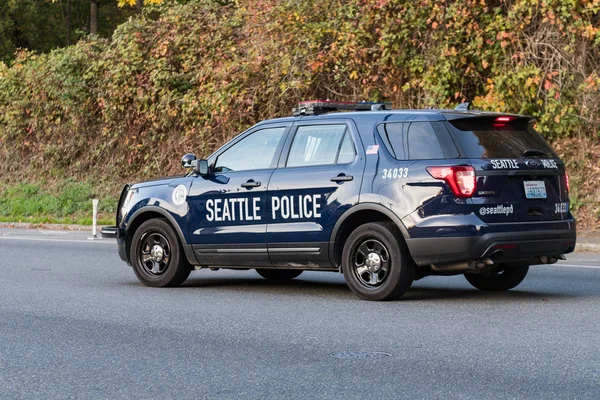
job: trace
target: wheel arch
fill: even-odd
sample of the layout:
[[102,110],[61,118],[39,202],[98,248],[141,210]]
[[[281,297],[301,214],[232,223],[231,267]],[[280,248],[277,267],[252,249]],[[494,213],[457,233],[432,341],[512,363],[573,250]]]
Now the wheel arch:
[[167,220],[168,224],[172,227],[176,234],[184,251],[185,256],[191,264],[198,264],[190,248],[187,244],[184,234],[179,225],[171,214],[166,210],[157,206],[145,206],[134,213],[127,224],[126,235],[126,254],[130,264],[131,264],[130,252],[131,242],[135,231],[145,222],[154,218],[163,218]]
[[330,238],[329,247],[330,262],[337,268],[341,267],[342,250],[346,239],[354,229],[367,222],[392,222],[397,228],[403,239],[409,239],[410,237],[406,228],[398,216],[386,207],[376,203],[363,203],[352,207],[343,214],[338,220],[335,225]]

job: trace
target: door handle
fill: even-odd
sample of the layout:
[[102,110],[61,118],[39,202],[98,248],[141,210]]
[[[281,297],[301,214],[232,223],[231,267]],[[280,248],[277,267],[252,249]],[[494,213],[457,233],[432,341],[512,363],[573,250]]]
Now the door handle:
[[257,187],[261,186],[261,182],[255,182],[255,181],[251,179],[246,182],[241,184],[241,187],[248,188]]
[[335,177],[331,178],[331,181],[334,182],[342,182],[351,181],[353,180],[353,176],[345,175],[344,173],[340,173]]

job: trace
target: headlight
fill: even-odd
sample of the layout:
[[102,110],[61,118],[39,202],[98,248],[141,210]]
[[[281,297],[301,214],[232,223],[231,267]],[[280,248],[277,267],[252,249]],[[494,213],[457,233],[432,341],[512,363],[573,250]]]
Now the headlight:
[[123,204],[121,210],[121,216],[125,216],[126,214],[129,210],[131,206],[131,201],[134,195],[134,191],[133,189],[129,189],[123,202]]

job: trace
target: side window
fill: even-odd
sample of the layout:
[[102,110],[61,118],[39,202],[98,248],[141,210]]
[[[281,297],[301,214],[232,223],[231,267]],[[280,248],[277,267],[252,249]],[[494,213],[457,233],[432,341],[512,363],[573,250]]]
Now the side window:
[[246,137],[219,155],[215,165],[215,172],[240,171],[271,168],[274,160],[273,160],[286,128],[284,127],[263,129],[255,132]]
[[408,129],[408,150],[410,160],[431,159],[445,159],[444,154],[432,125],[428,122],[412,122]]
[[388,149],[394,158],[401,160],[405,159],[405,152],[403,140],[403,125],[405,130],[408,127],[409,123],[386,123],[378,126],[378,130],[383,141],[385,145]]
[[[300,126],[297,130],[292,144],[287,162],[287,167],[318,165],[326,165],[335,164],[342,146],[344,149],[344,157],[348,159],[348,144],[342,143],[346,129],[346,125],[315,125],[313,126]],[[352,153],[354,150],[350,139],[349,145],[352,147]]]
[[346,164],[350,163],[355,159],[356,155],[355,149],[349,132],[347,130],[340,146],[338,158],[336,164]]

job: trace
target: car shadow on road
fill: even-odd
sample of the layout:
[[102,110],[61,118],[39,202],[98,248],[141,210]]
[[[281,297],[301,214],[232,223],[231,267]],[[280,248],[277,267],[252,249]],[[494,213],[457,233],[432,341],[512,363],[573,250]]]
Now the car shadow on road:
[[[182,287],[187,288],[216,288],[227,291],[275,295],[294,296],[298,295],[307,296],[313,296],[341,299],[359,300],[350,290],[344,282],[321,281],[308,279],[304,280],[300,278],[289,281],[270,281],[259,278],[250,277],[246,278],[223,278],[219,277],[209,278],[200,277],[189,279]],[[458,301],[473,300],[478,302],[506,300],[513,301],[533,301],[537,302],[562,300],[581,296],[562,292],[540,291],[532,291],[515,289],[503,292],[486,292],[475,289],[465,288],[431,286],[429,287],[417,286],[412,288],[397,301],[403,302],[442,301]]]
[[332,282],[316,281],[307,279],[305,280],[298,278],[291,281],[270,281],[260,278],[249,277],[247,278],[192,278],[187,280],[182,287],[193,288],[218,288],[221,290],[262,293],[274,294],[297,295],[308,295],[315,294],[341,298],[346,296],[349,297],[355,297],[346,285],[342,282]]
[[478,302],[487,301],[509,300],[512,301],[549,301],[562,300],[579,296],[563,293],[559,293],[544,291],[531,291],[515,289],[507,291],[495,292],[488,292],[475,289],[441,288],[439,287],[413,287],[400,299],[404,301],[453,300],[474,300]]

